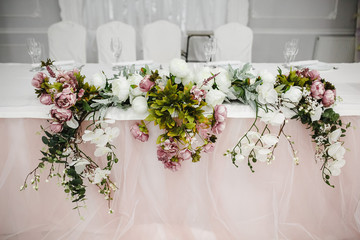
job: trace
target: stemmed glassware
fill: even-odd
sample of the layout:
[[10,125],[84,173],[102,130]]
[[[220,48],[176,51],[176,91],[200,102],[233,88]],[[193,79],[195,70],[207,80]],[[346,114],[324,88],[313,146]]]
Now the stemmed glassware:
[[112,52],[115,59],[115,67],[114,65],[113,70],[119,70],[119,66],[117,66],[117,64],[119,61],[121,55],[122,49],[122,44],[121,40],[117,37],[112,37],[110,43],[110,49]]
[[293,39],[285,43],[284,49],[283,51],[285,62],[285,67],[290,67],[290,63],[293,62],[299,50],[299,39]]
[[204,50],[205,58],[207,63],[212,61],[213,60],[216,53],[217,47],[216,39],[212,37],[211,36],[204,44]]
[[28,38],[26,41],[27,49],[32,61],[32,69],[31,67],[30,71],[37,71],[41,70],[41,66],[36,66],[34,65],[40,63],[40,60],[42,49],[41,43],[36,41],[34,38]]

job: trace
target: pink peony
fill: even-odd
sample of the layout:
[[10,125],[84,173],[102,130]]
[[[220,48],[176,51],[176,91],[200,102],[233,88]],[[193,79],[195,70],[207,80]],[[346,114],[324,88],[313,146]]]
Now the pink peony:
[[51,96],[52,95],[48,94],[42,93],[44,94],[41,94],[40,98],[40,102],[45,105],[49,105],[53,103],[52,98],[51,100]]
[[187,160],[191,160],[192,158],[192,154],[190,150],[188,149],[184,149],[180,151],[179,154],[179,160],[183,161]]
[[195,86],[194,85],[190,91],[191,94],[193,94],[193,98],[199,102],[199,104],[202,100],[203,99],[206,97],[206,91],[202,89],[200,89]]
[[62,71],[59,71],[59,73],[57,77],[56,76],[56,81],[61,83],[65,83],[70,81],[71,79],[71,77],[66,73]]
[[319,72],[316,70],[311,70],[313,71],[309,71],[307,75],[307,77],[311,79],[312,80],[316,80],[316,79],[320,80],[321,79],[320,76]]
[[222,133],[225,129],[226,123],[224,122],[216,122],[214,126],[212,127],[212,131],[214,134],[218,134]]
[[146,75],[141,81],[139,85],[140,90],[143,92],[148,92],[155,84],[154,82],[150,80],[150,75]]
[[326,90],[324,94],[322,100],[322,104],[323,102],[324,107],[328,107],[332,105],[333,104],[334,104],[336,96],[336,91],[334,90]]
[[218,122],[224,122],[226,120],[227,114],[227,108],[223,105],[216,105],[214,108],[214,112],[215,120]]
[[208,125],[204,124],[206,123],[200,123],[202,124],[197,124],[196,127],[198,132],[201,137],[205,139],[208,138],[209,134],[210,134],[209,131]]
[[67,109],[54,107],[54,108],[51,109],[50,112],[51,117],[61,124],[65,122],[70,120],[72,118],[72,114],[71,110]]
[[71,88],[66,88],[61,92],[56,94],[55,97],[54,101],[56,106],[59,108],[69,109],[70,107],[74,106],[77,100],[76,98],[76,94],[71,91]]
[[55,121],[51,123],[50,126],[50,130],[55,133],[58,133],[62,131],[63,129],[63,125],[60,123]]
[[310,89],[312,97],[314,97],[316,99],[322,99],[325,92],[325,88],[323,83],[319,80],[317,80],[313,82],[311,86],[311,91]]
[[33,78],[31,82],[32,86],[34,86],[36,88],[41,88],[41,85],[47,77],[47,75],[46,74],[42,72],[38,72]]
[[164,163],[165,168],[169,168],[173,170],[179,170],[177,169],[181,166],[180,163],[171,161],[172,158],[177,155],[178,149],[177,145],[176,144],[173,140],[174,139],[167,139],[167,140],[157,147],[157,152],[158,160]]
[[130,127],[130,131],[135,139],[140,140],[138,141],[144,142],[148,141],[149,135],[145,133],[140,130],[139,125],[137,122],[136,124],[135,124]]
[[173,170],[171,171],[176,171],[180,169],[181,165],[179,162],[178,162],[166,161],[168,162],[164,162],[164,167]]

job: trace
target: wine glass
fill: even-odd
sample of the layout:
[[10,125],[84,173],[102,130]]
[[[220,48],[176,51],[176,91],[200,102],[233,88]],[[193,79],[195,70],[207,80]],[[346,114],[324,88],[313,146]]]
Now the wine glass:
[[36,41],[34,38],[28,38],[26,41],[28,53],[30,55],[32,62],[32,69],[31,67],[30,71],[37,71],[41,70],[41,66],[35,66],[35,64],[40,63],[40,60],[42,49],[41,43]]
[[290,67],[290,63],[294,61],[297,54],[299,50],[299,39],[293,39],[285,43],[284,49],[283,51],[285,62],[285,67]]
[[122,48],[122,44],[121,40],[117,37],[112,37],[110,43],[110,49],[112,52],[115,59],[115,65],[113,69],[116,70],[120,69],[118,68],[120,67],[116,65],[119,61],[120,55],[121,57]]
[[216,53],[217,48],[216,39],[212,37],[211,36],[204,44],[204,50],[205,58],[207,63],[212,61],[213,60]]

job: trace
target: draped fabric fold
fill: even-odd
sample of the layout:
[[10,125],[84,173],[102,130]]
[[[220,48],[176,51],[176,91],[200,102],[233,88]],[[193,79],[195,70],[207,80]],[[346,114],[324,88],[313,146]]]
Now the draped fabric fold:
[[[132,26],[136,29],[137,39],[137,59],[142,59],[143,56],[141,39],[142,29],[145,24],[153,22],[157,20],[167,20],[179,26],[182,32],[182,49],[186,50],[186,32],[189,30],[213,30],[217,27],[228,22],[236,21],[246,25],[248,21],[249,0],[199,0],[195,1],[191,0],[110,0],[103,1],[84,0],[59,0],[59,4],[61,11],[61,19],[76,22],[86,27],[88,32],[87,50],[88,58],[88,62],[97,62],[97,57],[95,33],[98,26],[113,20],[121,21]],[[196,51],[202,51],[201,48]]]

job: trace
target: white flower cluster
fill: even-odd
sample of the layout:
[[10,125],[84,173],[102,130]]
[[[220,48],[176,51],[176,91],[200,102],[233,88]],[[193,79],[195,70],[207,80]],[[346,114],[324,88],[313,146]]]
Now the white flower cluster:
[[329,170],[331,175],[336,176],[337,176],[341,173],[341,169],[345,164],[344,155],[346,151],[346,150],[343,146],[342,142],[338,141],[342,133],[341,129],[336,129],[328,134],[328,138],[329,142],[331,145],[326,148],[325,150],[329,156],[330,156],[333,161],[328,161],[326,166],[328,170]]
[[[96,145],[96,149],[94,153],[95,156],[98,157],[105,155],[108,153],[112,152],[112,150],[109,146],[109,145],[119,134],[119,129],[116,127],[112,128],[107,126],[106,122],[99,122],[94,126],[96,126],[94,130],[93,131],[89,130],[85,130],[83,135],[82,138],[84,142],[88,142],[90,141],[91,143]],[[105,129],[101,128],[102,124],[103,126],[106,125]]]
[[239,164],[241,162],[246,158],[250,157],[250,159],[257,160],[261,162],[266,162],[270,163],[274,158],[272,149],[279,141],[278,137],[272,134],[265,134],[261,135],[259,132],[253,131],[249,131],[240,141],[241,145],[235,149],[235,164]]

